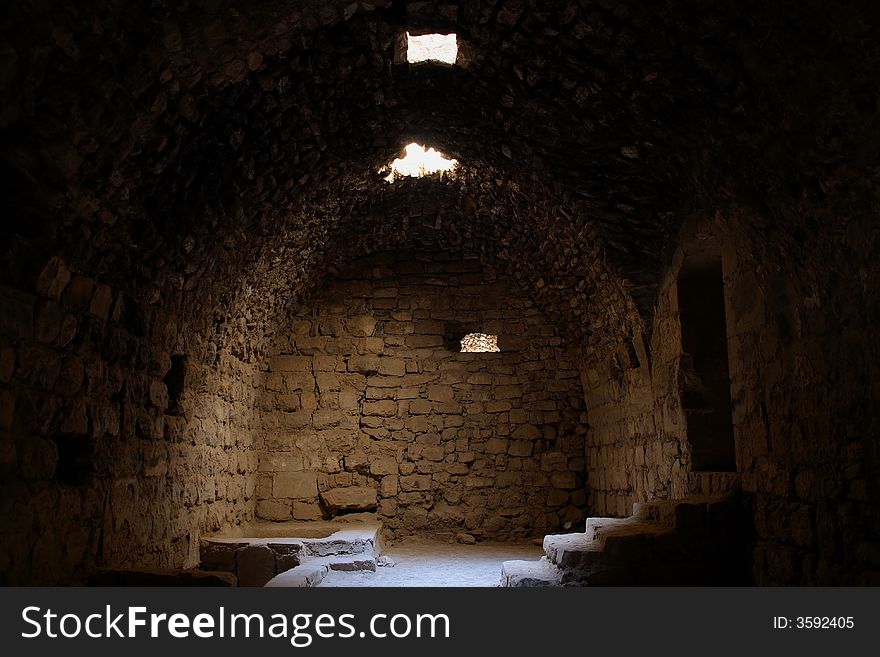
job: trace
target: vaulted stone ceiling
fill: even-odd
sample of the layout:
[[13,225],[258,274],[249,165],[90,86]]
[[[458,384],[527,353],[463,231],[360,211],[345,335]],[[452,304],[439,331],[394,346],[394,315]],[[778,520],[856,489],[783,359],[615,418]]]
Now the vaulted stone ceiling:
[[[877,59],[866,9],[815,2],[616,1],[340,2],[95,2],[20,2],[4,8],[2,59],[3,190],[16,215],[7,219],[4,281],[17,285],[59,247],[68,262],[197,329],[251,337],[271,332],[278,316],[305,297],[333,267],[370,250],[417,244],[465,247],[506,270],[588,352],[616,343],[650,322],[656,284],[683,218],[696,211],[715,211],[736,200],[764,212],[776,196],[821,195],[828,184],[822,170],[837,150],[860,139],[876,122],[876,92],[869,73]],[[457,179],[385,183],[376,171],[412,140],[435,146],[462,163]],[[397,42],[404,31],[456,31],[462,45],[457,67],[395,64]],[[860,63],[845,83],[821,72],[826,53],[811,50],[819,41],[840,60]],[[765,220],[787,236],[783,219],[764,213]]]

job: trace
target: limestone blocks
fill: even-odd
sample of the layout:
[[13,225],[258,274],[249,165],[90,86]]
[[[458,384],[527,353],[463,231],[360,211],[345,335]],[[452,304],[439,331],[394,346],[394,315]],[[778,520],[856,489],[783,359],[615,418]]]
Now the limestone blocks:
[[[450,258],[434,261],[435,254],[418,256],[423,263],[404,253],[378,268],[366,263],[358,275],[336,282],[291,324],[291,333],[280,338],[281,350],[269,360],[266,389],[262,401],[265,452],[260,467],[264,484],[258,487],[257,516],[281,520],[375,508],[392,532],[462,527],[478,538],[507,538],[556,529],[586,507],[584,438],[578,434],[582,393],[577,369],[553,329],[527,302],[498,280],[485,281],[478,265]],[[503,334],[503,352],[483,354],[450,352],[448,332],[463,318],[474,325],[483,317],[480,328]],[[372,278],[380,273],[384,277],[381,285]],[[375,296],[375,289],[394,292]]]

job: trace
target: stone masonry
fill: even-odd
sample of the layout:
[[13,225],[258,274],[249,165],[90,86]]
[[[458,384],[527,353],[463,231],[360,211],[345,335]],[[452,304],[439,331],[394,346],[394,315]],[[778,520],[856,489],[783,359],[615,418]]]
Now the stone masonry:
[[[257,486],[257,516],[271,520],[314,519],[348,510],[377,509],[392,537],[416,531],[465,531],[484,539],[511,539],[538,535],[582,521],[586,504],[582,384],[571,353],[531,302],[476,259],[450,253],[400,252],[361,259],[341,274],[296,316],[278,341],[277,354],[270,358],[261,407],[262,445]],[[499,353],[459,353],[461,337],[475,330],[498,335]]]
[[[0,584],[78,584],[96,569],[179,569],[196,566],[202,536],[243,531],[255,519],[305,519],[375,508],[393,537],[424,530],[510,540],[576,526],[583,515],[627,517],[633,505],[740,489],[751,518],[747,569],[761,585],[880,584],[880,259],[880,98],[876,3],[855,0],[778,2],[595,0],[348,0],[151,2],[0,2],[0,382]],[[694,376],[681,340],[681,268],[708,240],[720,246],[726,331],[730,393],[725,430],[735,443],[721,472],[701,471],[692,433]],[[459,161],[455,174],[386,182],[378,171],[415,140]],[[399,51],[407,33],[456,32],[460,56],[455,65],[407,64]],[[499,334],[499,353],[457,354],[454,341],[470,330]]]

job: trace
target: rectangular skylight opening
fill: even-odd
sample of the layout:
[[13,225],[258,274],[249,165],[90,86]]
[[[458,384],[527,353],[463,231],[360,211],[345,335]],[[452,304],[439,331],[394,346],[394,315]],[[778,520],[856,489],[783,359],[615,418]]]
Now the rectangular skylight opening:
[[412,63],[430,61],[454,64],[457,58],[458,50],[456,34],[434,34],[412,35],[407,32],[407,62]]
[[391,184],[402,177],[423,177],[429,175],[453,172],[458,166],[457,160],[446,157],[441,153],[432,148],[427,148],[414,142],[407,145],[404,152],[404,157],[397,158],[387,165],[378,170],[381,175],[388,172],[384,179]]

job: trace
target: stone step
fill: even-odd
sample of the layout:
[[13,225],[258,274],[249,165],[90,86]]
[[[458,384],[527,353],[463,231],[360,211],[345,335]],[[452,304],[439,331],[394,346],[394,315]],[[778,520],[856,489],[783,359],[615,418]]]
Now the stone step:
[[314,587],[318,585],[324,578],[330,567],[321,559],[314,559],[303,563],[280,574],[276,575],[267,582],[263,587],[276,588],[293,588]]
[[672,525],[674,521],[674,515],[675,503],[668,500],[656,500],[648,502],[637,502],[633,504],[632,518],[638,521],[647,523],[651,522],[668,525]]
[[[634,504],[632,516],[624,518],[587,518],[584,533],[549,535],[544,538],[543,545],[548,565],[557,568],[559,584],[604,585],[657,585],[737,582],[736,573],[729,573],[730,565],[736,566],[736,551],[742,543],[742,503],[734,498],[693,497],[679,500],[663,500]],[[511,573],[530,572],[527,566],[511,565]]]
[[513,560],[503,562],[500,587],[552,587],[561,585],[561,576],[558,568],[545,557],[537,561]]
[[203,538],[201,542],[201,569],[224,571],[236,574],[240,586],[262,586],[276,575],[286,572],[309,559],[351,555],[374,561],[381,552],[381,523],[360,521],[347,522],[337,521],[327,522],[268,523],[262,522],[238,529],[243,536],[213,536]]
[[304,554],[311,556],[325,556],[349,554],[365,554],[377,557],[380,551],[379,526],[373,526],[367,530],[363,528],[342,529],[327,537],[321,538],[306,538],[301,541]]
[[376,558],[362,553],[356,554],[306,558],[297,566],[275,576],[266,583],[265,587],[276,588],[274,587],[291,588],[315,587],[322,581],[329,570],[352,572],[357,571],[370,571],[375,572],[377,565]]
[[702,527],[708,522],[710,523],[722,516],[727,516],[737,509],[736,503],[730,498],[722,498],[706,496],[696,496],[677,500],[659,500],[650,502],[634,503],[632,517],[641,522],[650,522],[661,524],[679,529],[690,529]]
[[572,533],[570,534],[548,535],[544,537],[543,548],[546,556],[550,564],[563,568],[576,568],[601,558],[602,547],[600,542],[596,541],[585,533]]
[[690,529],[705,526],[709,508],[720,510],[724,508],[720,500],[693,499],[669,501],[665,500],[635,504],[633,515],[625,518],[590,517],[586,520],[584,533],[553,535],[546,536],[543,543],[544,550],[550,562],[563,568],[580,568],[596,566],[613,555],[627,559],[637,559],[642,552],[650,551],[653,537],[667,534],[674,529]]
[[650,524],[648,523],[641,523],[632,517],[619,518],[591,517],[586,519],[585,531],[584,533],[592,539],[598,541],[603,541],[605,536],[618,530],[626,528],[634,524]]

